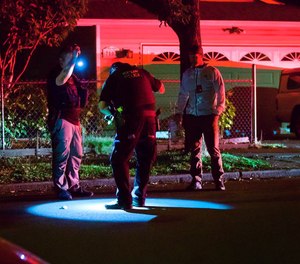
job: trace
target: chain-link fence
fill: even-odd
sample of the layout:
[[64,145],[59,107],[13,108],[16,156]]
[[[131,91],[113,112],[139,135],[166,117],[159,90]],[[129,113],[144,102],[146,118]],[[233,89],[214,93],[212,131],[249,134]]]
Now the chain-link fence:
[[[4,101],[4,122],[1,122],[1,131],[5,131],[1,135],[1,149],[4,154],[3,150],[17,150],[24,149],[35,154],[42,151],[40,150],[51,147],[49,134],[47,130],[46,120],[47,114],[46,98],[45,94],[46,84],[43,80],[38,82],[20,82],[15,86],[13,91],[7,95]],[[252,89],[251,80],[225,80],[227,95],[228,100],[235,106],[235,115],[231,128],[224,128],[222,137],[226,138],[245,137],[252,138]],[[108,137],[114,135],[114,125],[109,125],[104,120],[98,109],[99,90],[96,88],[101,86],[102,81],[89,81],[85,83],[86,87],[89,91],[89,103],[82,113],[81,122],[83,129],[84,140],[90,137]],[[163,80],[166,90],[165,94],[161,95],[156,95],[157,105],[161,113],[159,117],[160,130],[157,137],[167,139],[174,138],[179,139],[184,136],[176,127],[173,118],[180,84],[178,80]]]
[[[51,181],[51,143],[49,134],[46,123],[47,114],[46,89],[46,81],[40,81],[38,82],[22,82],[17,84],[14,88],[13,92],[8,93],[4,99],[5,104],[1,105],[3,111],[1,111],[1,121],[0,179],[0,183],[21,181],[26,174],[26,181],[34,180],[43,178]],[[94,154],[107,154],[111,151],[112,138],[115,132],[114,124],[109,125],[103,119],[103,115],[99,112],[98,103],[100,90],[96,88],[101,86],[104,81],[89,81],[84,84],[90,93],[88,106],[82,111],[81,122],[83,130],[83,138],[85,153],[83,164],[94,162],[99,157]],[[180,84],[178,80],[163,80],[166,90],[164,95],[156,94],[157,107],[161,113],[158,117],[160,128],[157,134],[158,141],[158,149],[165,150],[183,148],[184,140],[184,132],[182,128],[178,128],[173,118]],[[252,130],[251,81],[247,80],[225,80],[228,100],[235,106],[235,115],[231,128],[226,128],[222,131],[223,137],[229,139],[235,137],[252,137]]]
[[[227,108],[225,115],[231,120],[220,121],[221,133],[221,137],[224,139],[238,138],[247,141],[251,141],[253,137],[252,129],[253,125],[252,124],[253,120],[252,116],[253,108],[253,97],[252,80],[224,80],[226,88]],[[167,137],[171,138],[171,142],[175,142],[182,141],[184,136],[184,132],[182,128],[178,128],[173,118],[175,112],[176,104],[180,83],[178,80],[163,80],[166,88],[166,93],[162,95],[157,95],[157,106],[161,111],[161,115],[159,116],[160,130],[161,136],[167,135]],[[233,111],[234,113],[234,117],[228,117]]]
[[235,110],[235,114],[231,128],[225,128],[224,131],[223,138],[248,138],[251,142],[253,139],[253,93],[252,80],[225,80],[225,83],[227,94],[228,103],[230,103],[234,106]]
[[[21,82],[16,85],[11,93],[7,95],[4,101],[4,122],[1,122],[1,130],[4,130],[4,137],[2,132],[1,134],[1,149],[16,149],[33,148],[37,147],[41,148],[50,146],[49,134],[46,123],[47,116],[46,85],[46,81],[39,81],[37,82]],[[97,105],[98,101],[97,86],[101,85],[102,82],[92,81],[88,81],[83,84],[89,91],[89,105],[82,111],[81,121],[84,133],[91,135],[100,135],[104,133],[105,124],[99,111]]]

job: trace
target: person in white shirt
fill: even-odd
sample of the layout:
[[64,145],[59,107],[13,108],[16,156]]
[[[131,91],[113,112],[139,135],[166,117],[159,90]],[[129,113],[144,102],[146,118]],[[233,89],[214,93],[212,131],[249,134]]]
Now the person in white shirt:
[[215,184],[217,190],[225,191],[224,178],[224,172],[222,163],[222,159],[219,147],[219,124],[218,126],[219,117],[225,109],[225,88],[223,79],[219,70],[204,63],[203,58],[203,50],[197,46],[193,46],[189,52],[189,57],[191,65],[183,74],[177,102],[177,107],[175,117],[175,121],[180,125],[182,124],[185,130],[185,150],[191,153],[190,168],[190,173],[193,179],[188,189],[197,190],[202,190],[202,176],[203,172],[202,167],[202,146],[203,136],[209,154],[211,158],[211,164],[212,174]]

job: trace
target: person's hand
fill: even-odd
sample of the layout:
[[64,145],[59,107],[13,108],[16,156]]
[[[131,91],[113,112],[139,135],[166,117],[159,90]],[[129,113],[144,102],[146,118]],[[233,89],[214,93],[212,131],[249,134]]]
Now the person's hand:
[[77,58],[81,53],[81,50],[79,46],[75,44],[73,47],[73,57]]
[[107,123],[109,125],[113,122],[114,118],[114,116],[112,115],[106,115],[105,114],[104,119]]
[[161,85],[158,92],[160,93],[158,94],[164,94],[165,92],[165,87],[162,81],[161,84]]

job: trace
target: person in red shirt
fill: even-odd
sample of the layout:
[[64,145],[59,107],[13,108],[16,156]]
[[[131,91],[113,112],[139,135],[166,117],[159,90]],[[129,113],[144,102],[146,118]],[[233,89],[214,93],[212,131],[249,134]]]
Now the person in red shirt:
[[48,128],[51,135],[52,147],[52,176],[55,188],[59,199],[66,200],[71,200],[72,196],[89,197],[94,193],[85,190],[80,186],[79,177],[79,171],[83,154],[82,145],[82,139],[80,121],[80,115],[81,109],[87,105],[88,90],[82,88],[80,82],[73,73],[76,61],[80,53],[80,49],[78,45],[71,45],[62,49],[59,56],[59,65],[51,71],[47,83],[48,117]]

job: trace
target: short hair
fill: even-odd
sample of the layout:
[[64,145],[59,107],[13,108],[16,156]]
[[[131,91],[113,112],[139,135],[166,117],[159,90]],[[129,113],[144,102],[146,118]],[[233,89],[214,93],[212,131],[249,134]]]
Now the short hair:
[[112,64],[110,68],[110,74],[112,74],[117,71],[119,72],[120,71],[122,72],[128,70],[132,68],[132,66],[130,64],[126,63],[118,62],[116,62]]
[[194,45],[189,48],[189,53],[194,54],[199,54],[203,55],[203,51],[202,47],[199,47],[198,45]]
[[63,46],[61,50],[60,49],[58,56],[59,54],[59,58],[60,58],[64,57],[67,53],[71,53],[73,52],[75,47],[79,47],[78,46],[77,44],[68,44],[64,46]]

